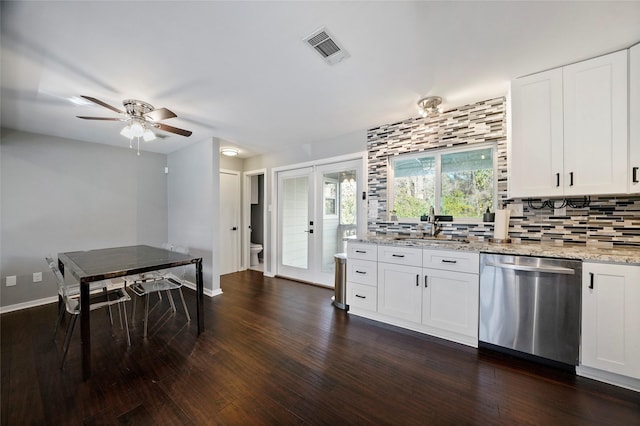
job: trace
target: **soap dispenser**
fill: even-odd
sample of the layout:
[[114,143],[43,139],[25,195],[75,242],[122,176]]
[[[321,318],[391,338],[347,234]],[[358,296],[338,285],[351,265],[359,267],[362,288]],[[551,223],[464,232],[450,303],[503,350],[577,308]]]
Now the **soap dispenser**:
[[491,213],[489,207],[487,207],[487,209],[485,213],[483,215],[483,222],[494,222],[495,218],[495,213]]

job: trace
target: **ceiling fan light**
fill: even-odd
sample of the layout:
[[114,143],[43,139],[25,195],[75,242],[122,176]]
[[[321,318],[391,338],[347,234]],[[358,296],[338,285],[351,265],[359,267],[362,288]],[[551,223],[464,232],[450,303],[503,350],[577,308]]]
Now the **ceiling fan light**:
[[155,134],[149,129],[147,129],[149,128],[145,129],[143,134],[142,136],[144,140],[145,141],[147,142],[155,140],[156,138]]
[[143,136],[144,132],[144,127],[138,122],[136,121],[131,124],[131,133],[133,137],[139,137]]
[[120,134],[130,139],[133,138],[131,127],[132,126],[128,125],[121,130]]

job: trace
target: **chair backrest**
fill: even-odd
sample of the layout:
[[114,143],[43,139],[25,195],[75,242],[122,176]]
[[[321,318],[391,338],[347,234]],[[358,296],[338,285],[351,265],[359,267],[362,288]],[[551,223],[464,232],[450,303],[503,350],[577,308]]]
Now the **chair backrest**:
[[57,262],[53,260],[54,259],[46,255],[45,259],[50,268],[57,280],[58,290],[61,295],[66,296],[66,286],[64,278],[61,272],[58,267]]

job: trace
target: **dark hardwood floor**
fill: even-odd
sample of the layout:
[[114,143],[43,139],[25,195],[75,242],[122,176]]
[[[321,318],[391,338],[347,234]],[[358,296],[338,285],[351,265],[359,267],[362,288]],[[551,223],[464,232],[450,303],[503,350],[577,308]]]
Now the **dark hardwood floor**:
[[[474,349],[348,315],[330,305],[331,290],[279,279],[263,278],[259,272],[247,271],[222,277],[223,296],[205,300],[205,333],[196,339],[195,320],[187,325],[180,306],[177,315],[166,316],[162,327],[151,327],[148,340],[142,340],[141,314],[132,328],[132,346],[127,348],[123,331],[116,324],[112,329],[104,312],[92,312],[93,377],[84,383],[81,378],[79,333],[76,329],[64,370],[59,368],[63,330],[59,332],[55,345],[51,340],[56,311],[54,304],[1,315],[1,408],[3,425],[33,425],[116,424],[136,425],[211,424],[383,424],[406,425],[445,424],[640,425],[640,394],[485,350]],[[193,316],[195,316],[194,292],[184,291]],[[162,312],[154,311],[150,317],[157,319]]]

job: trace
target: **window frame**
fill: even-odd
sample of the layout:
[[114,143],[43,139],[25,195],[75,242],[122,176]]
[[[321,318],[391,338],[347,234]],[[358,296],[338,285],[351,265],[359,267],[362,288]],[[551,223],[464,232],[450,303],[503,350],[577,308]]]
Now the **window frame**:
[[[484,142],[480,143],[468,144],[461,147],[452,147],[434,148],[416,152],[408,152],[395,155],[389,155],[387,163],[387,211],[386,213],[387,221],[391,221],[391,214],[394,204],[394,178],[395,180],[394,165],[395,161],[416,158],[431,157],[435,157],[435,180],[436,184],[434,197],[435,211],[436,216],[440,214],[442,182],[441,181],[441,159],[442,155],[455,153],[466,152],[490,148],[492,149],[493,180],[492,203],[491,212],[496,210],[498,203],[498,167],[497,163],[498,155],[496,142]],[[464,223],[482,223],[482,216],[476,218],[453,218],[453,222]],[[419,223],[421,218],[412,218],[398,217],[397,221],[407,223]]]

